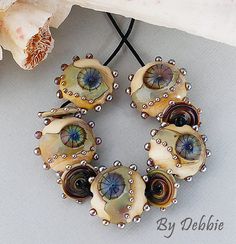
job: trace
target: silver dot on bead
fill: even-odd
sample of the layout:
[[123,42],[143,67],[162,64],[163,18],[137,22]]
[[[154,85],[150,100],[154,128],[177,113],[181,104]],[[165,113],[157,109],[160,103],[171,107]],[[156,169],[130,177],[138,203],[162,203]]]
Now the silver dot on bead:
[[92,217],[93,216],[97,215],[97,212],[95,208],[91,208],[89,211],[89,213]]
[[180,71],[183,76],[185,76],[187,73],[186,69],[184,68],[180,68]]
[[102,139],[100,137],[96,137],[95,139],[96,145],[100,145],[102,143]]
[[125,226],[125,224],[123,223],[118,223],[117,226],[118,228],[123,229]]
[[152,159],[150,157],[147,161],[147,165],[151,167],[155,166],[154,165],[154,163]]
[[119,84],[118,83],[114,83],[113,86],[113,87],[115,90],[119,88]]
[[135,192],[131,189],[130,188],[129,192],[131,195]]
[[84,166],[87,164],[87,161],[85,160],[83,160],[79,163]]
[[47,118],[45,119],[44,120],[44,125],[46,126],[50,124],[51,122],[51,120]]
[[175,183],[174,186],[174,187],[178,189],[180,186],[180,184],[179,183]]
[[157,62],[162,62],[162,57],[158,56],[155,58],[156,63]]
[[190,182],[192,181],[192,176],[188,176],[190,177],[186,177],[185,180],[185,181]]
[[173,148],[170,146],[168,146],[167,149],[169,152],[172,152]]
[[134,182],[133,179],[129,179],[128,182],[131,184]]
[[112,101],[113,97],[110,93],[108,96],[107,94],[106,100],[108,101]]
[[146,112],[142,112],[141,115],[142,118],[145,119],[149,117],[149,116]]
[[114,76],[115,78],[118,77],[119,74],[118,71],[114,70],[115,71],[112,71],[113,78]]
[[95,108],[96,113],[97,112],[100,112],[102,108],[102,106],[101,105],[97,105]]
[[206,156],[209,157],[212,155],[211,151],[208,149],[206,149]]
[[135,223],[139,223],[141,221],[141,217],[139,216],[135,216],[133,219],[134,224]]
[[167,146],[167,142],[165,141],[161,143],[163,144],[162,145],[165,147]]
[[119,166],[122,166],[122,163],[118,160],[117,160],[112,164],[117,167]]
[[62,193],[61,195],[62,199],[66,199],[66,197],[65,193]]
[[66,165],[66,167],[64,167],[68,170],[69,170],[73,167],[70,165]]
[[89,121],[88,124],[91,128],[94,128],[95,126],[95,122],[93,121]]
[[131,74],[128,76],[128,80],[131,81],[132,81],[134,76],[135,75]]
[[137,170],[137,165],[136,164],[132,164],[128,167],[131,169],[135,171]]
[[129,87],[127,88],[126,88],[125,92],[127,93],[125,94],[131,95],[131,88]]
[[130,107],[132,108],[136,108],[137,107],[135,103],[133,102],[131,102]]
[[159,144],[161,143],[161,139],[156,139],[156,143]]
[[104,219],[102,222],[104,226],[106,226],[110,224],[110,222],[109,221]]
[[150,132],[150,134],[153,138],[158,132],[158,130],[157,129],[152,129]]
[[62,157],[64,159],[68,156],[65,154],[63,154]]
[[168,93],[164,93],[163,96],[163,98],[168,98],[169,94],[168,96]]
[[43,169],[47,170],[51,169],[50,168],[49,164],[45,163],[43,165]]
[[174,59],[170,59],[168,62],[169,64],[173,65],[177,64],[176,63]]
[[145,204],[143,208],[144,211],[149,211],[150,209],[150,208],[149,204]]

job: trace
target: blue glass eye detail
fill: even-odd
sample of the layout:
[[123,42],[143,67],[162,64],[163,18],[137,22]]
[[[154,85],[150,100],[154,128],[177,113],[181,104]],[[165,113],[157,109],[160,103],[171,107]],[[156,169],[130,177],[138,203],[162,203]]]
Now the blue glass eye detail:
[[72,148],[77,148],[84,144],[84,143],[86,139],[86,134],[85,130],[81,127],[77,125],[68,125],[61,130],[60,135],[62,141],[64,145],[65,145]]
[[93,68],[83,68],[79,73],[77,77],[77,80],[80,86],[85,89],[88,90],[93,90],[97,88],[101,85],[102,81],[102,77],[100,72],[97,69]]
[[179,137],[176,144],[176,150],[179,155],[185,159],[190,160],[197,160],[199,157],[201,153],[201,145],[199,140],[194,136],[189,134],[186,134]]
[[100,190],[99,188],[100,193],[108,199],[110,200],[113,199],[118,198],[123,192],[125,187],[125,183],[123,178],[120,174],[116,173],[106,173],[102,178],[100,184]]
[[163,64],[158,64],[151,66],[146,72],[143,79],[144,83],[148,88],[153,89],[161,89],[169,85],[173,78],[173,73],[171,69],[167,65]]

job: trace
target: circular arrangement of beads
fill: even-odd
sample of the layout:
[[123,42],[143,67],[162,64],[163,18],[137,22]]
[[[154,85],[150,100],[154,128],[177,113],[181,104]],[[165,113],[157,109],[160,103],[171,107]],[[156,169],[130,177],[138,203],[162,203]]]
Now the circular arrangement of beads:
[[73,57],[73,63],[69,65],[63,64],[62,68],[63,74],[55,79],[55,83],[59,86],[57,97],[66,99],[73,104],[46,112],[39,112],[39,117],[44,118],[45,129],[35,132],[35,136],[39,141],[39,146],[34,151],[36,155],[42,155],[44,169],[53,169],[58,176],[57,183],[61,185],[63,198],[70,198],[80,203],[91,197],[91,206],[90,215],[100,217],[104,225],[112,223],[122,228],[129,222],[140,222],[143,211],[148,211],[151,206],[158,207],[163,211],[171,205],[177,203],[177,190],[179,186],[175,179],[183,179],[189,182],[198,171],[204,172],[206,168],[206,159],[211,153],[206,147],[207,136],[199,134],[201,108],[197,108],[190,103],[186,92],[191,89],[191,85],[186,80],[186,69],[178,69],[173,59],[163,63],[161,57],[157,57],[154,62],[147,64],[138,70],[135,75],[129,75],[130,87],[125,90],[132,97],[131,108],[137,108],[141,113],[142,118],[155,117],[161,123],[160,128],[151,130],[151,141],[143,146],[149,153],[147,163],[148,167],[146,175],[142,176],[137,172],[137,166],[133,164],[129,166],[123,166],[121,162],[116,160],[110,168],[92,166],[92,159],[97,160],[96,146],[103,142],[93,134],[94,121],[86,122],[81,118],[90,108],[99,112],[106,101],[112,101],[112,91],[118,88],[118,84],[114,82],[118,73],[99,63],[92,54],[88,54],[83,60],[78,57]]

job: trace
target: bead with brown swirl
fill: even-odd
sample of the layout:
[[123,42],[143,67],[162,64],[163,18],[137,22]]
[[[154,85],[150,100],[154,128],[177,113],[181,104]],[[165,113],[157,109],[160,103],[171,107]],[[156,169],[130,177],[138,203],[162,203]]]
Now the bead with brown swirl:
[[172,105],[171,105],[164,110],[161,120],[161,122],[165,122],[170,124],[174,124],[181,127],[181,126],[185,125],[196,126],[194,125],[200,126],[200,114],[199,109],[196,108],[192,105],[188,103],[182,102],[178,102],[180,103],[175,103]]
[[173,175],[169,174],[165,171],[161,169],[153,169],[148,172],[148,181],[146,184],[146,189],[145,193],[149,203],[154,206],[157,207],[161,207],[159,208],[164,209],[171,205],[171,204],[176,202],[176,197],[177,191],[175,177],[174,179]]
[[61,179],[62,181],[62,188],[64,192],[67,196],[76,200],[82,201],[88,197],[91,197],[92,195],[90,188],[89,178],[91,177],[95,177],[96,173],[91,166],[87,165],[83,165],[77,164],[79,165],[74,165],[71,169],[63,174]]

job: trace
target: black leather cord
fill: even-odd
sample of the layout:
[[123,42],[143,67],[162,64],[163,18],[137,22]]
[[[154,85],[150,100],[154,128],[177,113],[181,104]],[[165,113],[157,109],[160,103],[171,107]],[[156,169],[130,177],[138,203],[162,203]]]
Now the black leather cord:
[[126,33],[122,39],[117,47],[107,60],[107,61],[104,62],[104,66],[107,66],[117,54],[120,50],[121,48],[127,40],[129,36],[130,35],[134,25],[135,20],[133,19],[131,19],[128,29]]
[[145,64],[142,60],[141,58],[133,47],[127,39],[123,33],[120,29],[118,25],[112,15],[113,14],[107,13],[107,15],[111,21],[113,25],[117,31],[118,33],[121,37],[123,42],[125,42],[125,43],[135,57],[140,64],[141,66],[145,66]]

